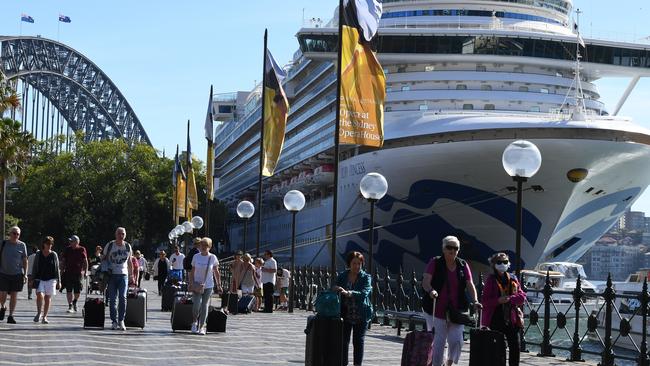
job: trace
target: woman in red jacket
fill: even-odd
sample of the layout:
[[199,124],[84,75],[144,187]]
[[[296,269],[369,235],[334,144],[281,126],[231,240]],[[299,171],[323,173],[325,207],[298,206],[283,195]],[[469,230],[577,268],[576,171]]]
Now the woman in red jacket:
[[507,272],[510,264],[509,257],[504,253],[497,253],[490,258],[491,266],[494,272],[487,278],[481,299],[483,310],[481,322],[481,326],[486,326],[493,330],[501,332],[506,336],[509,350],[509,366],[518,366],[520,358],[520,337],[519,333],[523,327],[523,314],[520,307],[524,303],[526,295],[522,290],[516,276],[512,275]]

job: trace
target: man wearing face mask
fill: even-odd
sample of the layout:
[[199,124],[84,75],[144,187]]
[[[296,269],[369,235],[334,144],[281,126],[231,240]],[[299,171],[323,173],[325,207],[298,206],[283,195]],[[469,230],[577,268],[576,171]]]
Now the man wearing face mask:
[[521,308],[525,300],[525,295],[516,277],[507,272],[510,264],[509,257],[504,253],[495,253],[489,260],[494,273],[489,276],[485,282],[485,287],[482,294],[481,302],[484,308],[481,320],[481,325],[500,332],[506,336],[509,350],[509,366],[518,366],[520,357],[520,337],[519,333],[523,328],[523,315]]

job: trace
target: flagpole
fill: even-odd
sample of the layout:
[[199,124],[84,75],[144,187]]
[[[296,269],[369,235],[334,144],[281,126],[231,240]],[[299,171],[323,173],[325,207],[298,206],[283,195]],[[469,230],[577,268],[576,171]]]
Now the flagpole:
[[188,202],[189,194],[189,178],[190,160],[191,158],[189,148],[189,139],[190,139],[189,135],[190,131],[190,121],[188,118],[187,127],[187,135],[186,158],[186,162],[187,178],[185,188],[185,211],[184,216],[185,220],[189,220],[188,210],[189,206]]
[[[213,169],[209,169],[208,167],[214,167],[214,157],[211,158],[213,160],[207,159],[206,166],[206,188],[213,187],[212,189],[206,189],[206,210],[204,220],[204,235],[209,238],[210,230],[210,219],[211,203],[213,198],[211,195],[213,194],[214,190],[213,184],[214,180],[214,174]],[[211,139],[208,139],[208,150],[207,157],[210,158],[211,156],[210,152],[213,147],[213,138],[214,138],[212,121],[213,121],[212,105],[213,101],[213,85],[211,85],[210,93],[210,97],[208,111],[208,115],[210,115],[205,117],[211,119],[210,128],[211,128],[210,135]],[[207,176],[209,172],[212,176]]]
[[262,95],[260,133],[260,143],[259,166],[258,186],[257,219],[257,229],[256,252],[256,257],[259,257],[260,253],[261,230],[262,212],[262,198],[263,188],[262,175],[264,163],[264,121],[265,117],[264,113],[265,109],[265,97],[266,93],[265,89],[266,79],[266,74],[267,46],[268,30],[265,28],[264,38],[263,61]]
[[[206,192],[206,211],[204,219],[204,236],[209,237],[210,232],[209,227],[210,229],[210,215],[212,198],[210,195],[214,192]],[[208,140],[208,150],[213,149],[213,145],[212,141]],[[213,176],[206,178],[214,181]],[[207,164],[213,164],[213,161],[207,161]],[[209,171],[206,166],[206,175]]]
[[341,87],[342,47],[342,30],[344,9],[343,8],[343,0],[339,0],[339,10],[338,29],[339,47],[337,61],[337,88],[335,128],[334,145],[334,178],[332,222],[331,262],[331,283],[334,283],[336,276],[336,251],[337,229],[337,209],[339,165],[339,144],[340,122]]

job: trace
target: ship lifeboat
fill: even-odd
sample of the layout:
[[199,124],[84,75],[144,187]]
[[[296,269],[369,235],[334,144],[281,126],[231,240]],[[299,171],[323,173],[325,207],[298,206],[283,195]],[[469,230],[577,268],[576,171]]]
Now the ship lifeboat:
[[332,185],[334,178],[334,169],[332,164],[324,164],[314,169],[313,174],[309,179],[310,185],[325,186]]

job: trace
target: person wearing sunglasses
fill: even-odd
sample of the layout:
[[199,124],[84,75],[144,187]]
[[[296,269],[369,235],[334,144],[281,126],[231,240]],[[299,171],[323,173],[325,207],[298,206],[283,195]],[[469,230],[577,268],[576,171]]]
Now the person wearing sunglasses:
[[17,293],[22,291],[23,285],[27,282],[28,274],[27,270],[28,264],[26,244],[19,240],[21,231],[19,227],[15,226],[10,228],[8,240],[3,240],[0,244],[0,321],[4,320],[6,309],[5,305],[7,297],[9,296],[9,314],[7,319],[7,323],[16,324],[13,314],[17,303]]
[[[424,293],[422,303],[428,330],[435,329],[435,334],[433,342],[433,366],[441,366],[446,359],[446,365],[458,364],[463,344],[463,335],[464,325],[469,323],[471,319],[467,313],[470,306],[481,309],[481,304],[477,302],[477,293],[473,282],[470,268],[467,262],[458,257],[460,242],[456,236],[448,236],[442,239],[442,256],[435,257],[430,260],[423,274],[423,285]],[[445,344],[447,344],[447,355],[445,355]]]
[[506,336],[509,350],[509,366],[518,366],[520,358],[520,337],[519,333],[523,328],[523,314],[521,307],[525,300],[525,295],[516,277],[508,273],[510,262],[508,255],[504,253],[496,253],[489,259],[493,272],[486,280],[484,289],[481,298],[484,309],[481,321],[481,325],[500,332]]

